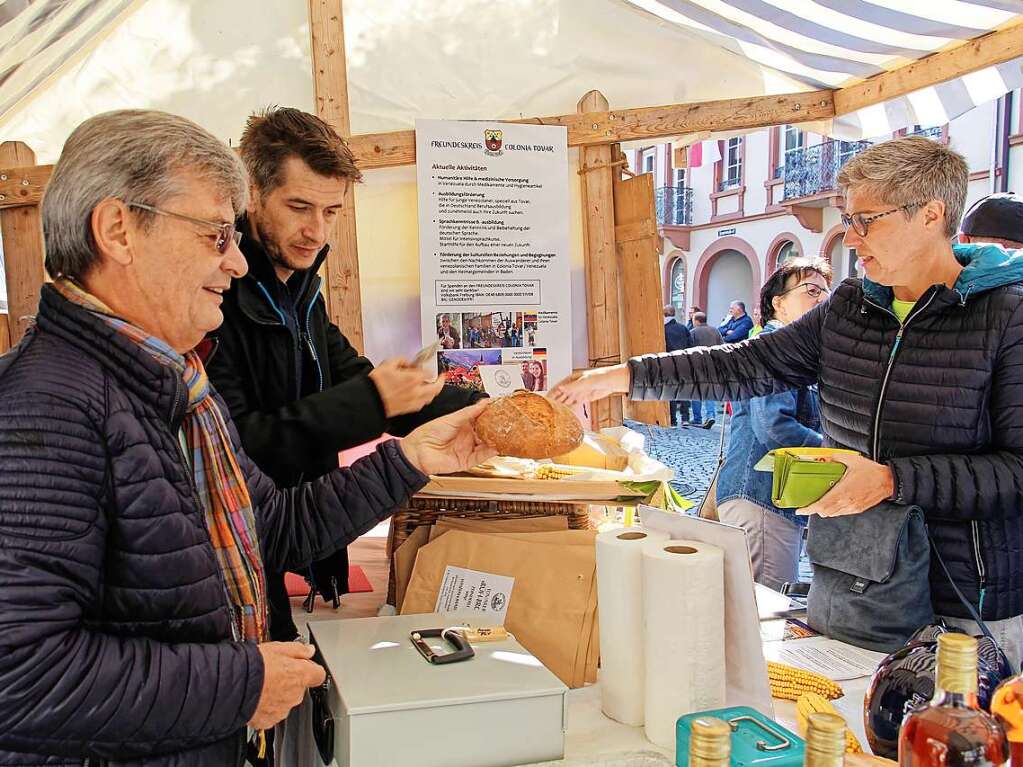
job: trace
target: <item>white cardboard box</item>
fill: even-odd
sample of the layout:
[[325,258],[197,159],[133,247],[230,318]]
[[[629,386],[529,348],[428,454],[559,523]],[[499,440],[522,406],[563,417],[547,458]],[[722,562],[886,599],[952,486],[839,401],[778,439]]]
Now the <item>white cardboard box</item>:
[[[475,658],[447,665],[430,665],[408,639],[411,631],[445,627],[460,623],[450,615],[421,614],[415,615],[316,622],[309,624],[311,638],[328,672],[326,699],[327,716],[333,718],[333,765],[340,767],[396,767],[404,764],[419,767],[503,767],[563,758],[567,687],[515,640],[475,644]],[[438,652],[448,652],[450,647],[436,638],[426,641]]]

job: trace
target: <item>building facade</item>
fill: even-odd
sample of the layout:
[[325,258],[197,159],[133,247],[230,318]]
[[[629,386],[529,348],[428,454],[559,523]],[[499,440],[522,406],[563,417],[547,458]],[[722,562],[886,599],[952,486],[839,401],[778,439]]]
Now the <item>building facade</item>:
[[[856,255],[844,246],[840,218],[843,201],[835,186],[839,169],[848,159],[877,141],[907,134],[906,130],[868,142],[842,142],[787,126],[778,126],[719,141],[705,141],[686,149],[685,163],[678,163],[669,143],[637,148],[626,152],[632,172],[654,174],[659,232],[662,240],[661,263],[664,302],[674,304],[682,317],[692,305],[707,311],[709,324],[718,324],[732,300],[743,300],[753,314],[764,279],[785,259],[797,255],[818,255],[830,260],[836,281],[857,274]],[[963,114],[946,125],[909,130],[946,143],[966,157],[971,172],[966,208],[990,192],[1023,190],[1023,119],[1020,90]]]

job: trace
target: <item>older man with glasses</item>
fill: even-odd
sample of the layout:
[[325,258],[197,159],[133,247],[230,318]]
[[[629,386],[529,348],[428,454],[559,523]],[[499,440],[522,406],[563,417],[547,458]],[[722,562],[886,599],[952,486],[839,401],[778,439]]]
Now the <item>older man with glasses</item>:
[[478,406],[432,422],[352,465],[282,491],[247,458],[224,403],[208,381],[197,344],[222,322],[223,292],[247,270],[232,223],[246,204],[246,172],[231,149],[186,119],[154,111],[119,111],[93,117],[71,133],[53,173],[42,206],[47,269],[54,282],[43,288],[35,327],[0,362],[0,764],[241,765],[248,727],[259,731],[277,724],[325,675],[308,646],[293,642],[268,642],[265,568],[301,567],[336,550],[387,517],[434,473],[461,470],[493,454],[472,433]]
[[[943,144],[921,137],[907,137],[876,145],[850,160],[839,173],[839,184],[845,198],[845,244],[857,250],[866,278],[845,280],[826,301],[785,327],[735,346],[638,357],[621,366],[579,372],[557,386],[551,394],[569,404],[624,392],[636,399],[746,399],[818,383],[825,444],[854,449],[858,454],[835,458],[848,466],[844,476],[822,499],[801,512],[826,516],[858,514],[886,500],[922,507],[936,548],[956,585],[995,634],[1017,668],[1023,653],[1023,474],[1023,254],[996,246],[951,244],[964,207],[969,171],[964,159]],[[936,562],[931,568],[930,589],[935,613],[974,633],[978,628]]]

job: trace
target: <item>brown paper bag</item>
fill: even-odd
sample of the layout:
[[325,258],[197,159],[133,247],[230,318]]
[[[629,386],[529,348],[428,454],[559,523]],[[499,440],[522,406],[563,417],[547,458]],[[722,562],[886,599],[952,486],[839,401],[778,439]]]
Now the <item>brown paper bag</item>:
[[424,545],[429,542],[430,526],[419,526],[412,531],[409,536],[397,549],[394,554],[392,566],[395,580],[395,605],[399,612],[402,605],[409,580],[411,576],[418,551]]
[[586,683],[595,683],[597,680],[600,656],[599,627],[599,605],[595,612],[593,629],[585,679]]
[[455,529],[481,533],[534,532],[565,530],[569,528],[568,517],[561,515],[513,519],[480,519],[453,517],[445,517],[438,519],[431,529],[430,536],[431,541],[440,534],[448,530]]
[[590,595],[588,595],[586,609],[580,631],[573,671],[573,681],[569,686],[573,688],[584,686],[590,643],[592,639],[596,605],[595,598],[595,583],[597,579],[593,578],[593,588]]
[[[580,628],[580,634],[577,654],[573,664],[573,670],[569,687],[582,687],[586,682],[595,682],[599,657],[598,625],[596,615],[596,584],[594,579],[593,592],[589,598],[584,621]],[[533,533],[493,533],[496,537],[548,544],[595,546],[596,530],[567,530]],[[433,541],[452,528],[434,534]]]
[[510,532],[575,532],[590,533],[590,537],[570,541],[574,543],[588,543],[595,546],[595,531],[568,531],[568,518],[560,515],[534,518],[501,520],[479,520],[463,518],[442,518],[431,526],[418,526],[398,548],[393,557],[393,565],[395,577],[395,605],[400,612],[405,593],[419,548],[439,535],[451,529],[461,529],[480,532],[499,532],[503,534]]
[[[505,625],[521,643],[567,685],[580,686],[576,669],[586,620],[593,609],[590,603],[595,590],[595,551],[593,546],[543,543],[515,539],[516,534],[493,536],[454,530],[446,533],[420,549],[402,608],[402,614],[434,612],[445,568],[449,565],[513,577],[515,581],[509,601]],[[585,629],[587,639],[592,632],[592,616]],[[528,534],[534,536],[551,534]]]
[[[598,532],[594,530],[559,530],[546,532],[505,532],[488,534],[499,539],[516,540],[528,543],[535,543],[572,546],[587,546],[595,549],[595,538]],[[432,538],[431,542],[452,531],[450,529],[441,532]],[[478,534],[473,531],[463,531]]]

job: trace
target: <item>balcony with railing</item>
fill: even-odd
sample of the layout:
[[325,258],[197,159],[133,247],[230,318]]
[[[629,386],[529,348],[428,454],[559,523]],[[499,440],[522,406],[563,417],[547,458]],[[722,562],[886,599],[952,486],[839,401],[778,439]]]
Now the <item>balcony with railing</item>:
[[784,182],[784,201],[816,196],[835,190],[838,173],[843,164],[857,154],[869,147],[871,143],[866,141],[850,142],[829,140],[820,144],[806,147],[788,152],[785,159]]
[[689,187],[662,187],[655,190],[655,201],[657,222],[659,226],[688,226],[692,224],[693,201],[693,189]]
[[942,126],[933,126],[935,127],[920,128],[910,132],[907,135],[923,136],[934,140],[941,141],[943,138],[943,130]]

